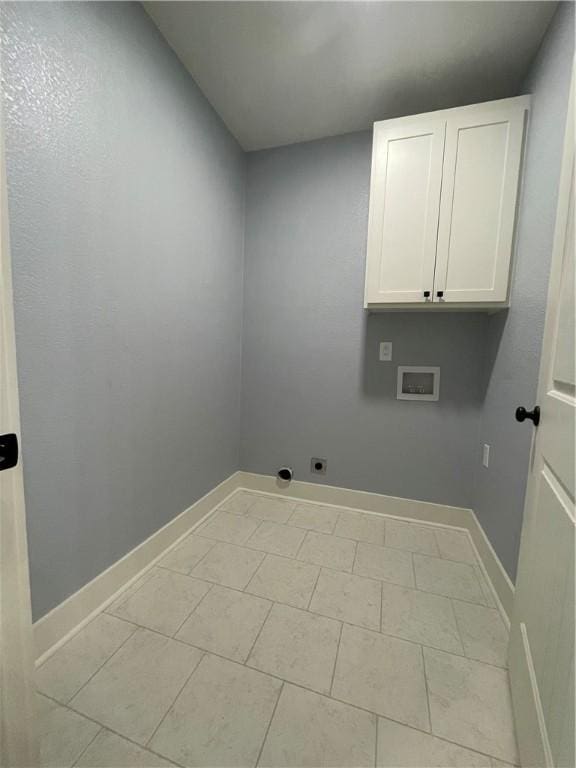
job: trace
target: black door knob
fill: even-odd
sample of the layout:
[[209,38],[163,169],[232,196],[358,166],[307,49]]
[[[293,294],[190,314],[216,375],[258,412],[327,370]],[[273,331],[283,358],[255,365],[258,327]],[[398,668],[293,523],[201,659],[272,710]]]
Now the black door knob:
[[0,471],[12,468],[18,463],[18,440],[16,434],[12,433],[0,435]]
[[515,417],[518,422],[523,422],[527,419],[529,419],[533,422],[534,426],[538,426],[540,421],[540,410],[539,406],[535,406],[532,411],[527,411],[523,406],[517,408],[515,413]]

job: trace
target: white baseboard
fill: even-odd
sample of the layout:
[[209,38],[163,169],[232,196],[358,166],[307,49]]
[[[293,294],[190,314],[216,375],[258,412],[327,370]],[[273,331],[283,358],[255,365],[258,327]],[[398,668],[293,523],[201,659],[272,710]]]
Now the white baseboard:
[[240,485],[248,490],[255,490],[276,495],[299,499],[310,502],[316,502],[394,516],[411,518],[427,522],[440,523],[451,526],[462,527],[462,517],[469,511],[462,508],[384,495],[376,493],[299,481],[281,482],[275,476],[263,475],[245,472],[239,472]]
[[33,627],[35,651],[38,665],[84,625],[108,603],[114,599],[117,593],[137,578],[146,570],[154,565],[170,546],[174,546],[196,525],[240,486],[239,477],[240,473],[236,472],[221,483],[84,586],[36,622]]
[[521,623],[518,631],[511,636],[509,660],[510,666],[511,690],[521,765],[527,768],[550,768],[554,765],[541,700],[540,693],[525,625]]
[[470,523],[468,530],[477,552],[486,572],[487,577],[493,588],[509,628],[512,615],[515,591],[515,587],[503,566],[473,510],[469,510],[470,516]]
[[167,549],[173,547],[231,494],[239,489],[312,502],[356,509],[371,513],[414,520],[431,524],[458,528],[467,532],[492,590],[493,596],[507,625],[511,614],[514,588],[489,542],[473,511],[469,509],[389,496],[368,492],[297,481],[282,484],[276,477],[243,472],[236,472],[55,608],[34,624],[34,636],[37,664],[41,663],[116,597],[118,593],[138,578],[164,555]]
[[293,481],[288,484],[278,480],[275,476],[263,475],[245,472],[239,472],[240,485],[244,488],[286,497],[350,508],[397,517],[407,518],[433,524],[461,528],[468,532],[492,591],[505,623],[509,626],[514,596],[514,587],[472,509],[456,507],[356,490],[299,481]]

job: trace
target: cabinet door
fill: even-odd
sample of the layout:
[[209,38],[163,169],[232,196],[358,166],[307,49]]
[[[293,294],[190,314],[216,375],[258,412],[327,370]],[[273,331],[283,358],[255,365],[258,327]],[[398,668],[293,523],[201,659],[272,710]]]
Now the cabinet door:
[[432,293],[433,287],[445,127],[445,120],[428,117],[424,119],[376,123],[374,127],[365,299],[366,304],[424,302],[424,291]]
[[[522,147],[525,112],[528,101],[521,97],[496,104],[476,105],[451,112],[447,116],[446,135],[434,293],[434,299],[449,302],[504,302],[507,298]],[[438,291],[443,292],[442,300],[438,298]]]

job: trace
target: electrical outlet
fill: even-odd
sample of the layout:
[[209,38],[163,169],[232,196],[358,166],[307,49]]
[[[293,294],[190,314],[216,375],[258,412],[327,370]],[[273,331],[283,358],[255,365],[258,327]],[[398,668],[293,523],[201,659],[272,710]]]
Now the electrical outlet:
[[482,463],[485,468],[489,468],[489,463],[490,445],[484,443],[483,448],[482,459]]
[[388,341],[383,341],[385,342],[380,342],[379,347],[379,361],[392,361],[392,342]]
[[311,472],[317,474],[326,474],[327,468],[327,459],[313,457],[311,460]]

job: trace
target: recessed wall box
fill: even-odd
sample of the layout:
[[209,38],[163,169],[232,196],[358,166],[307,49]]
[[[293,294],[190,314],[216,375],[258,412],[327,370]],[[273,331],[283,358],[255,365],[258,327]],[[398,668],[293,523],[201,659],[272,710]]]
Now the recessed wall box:
[[404,400],[439,401],[440,368],[432,366],[399,366],[397,380],[397,399]]

